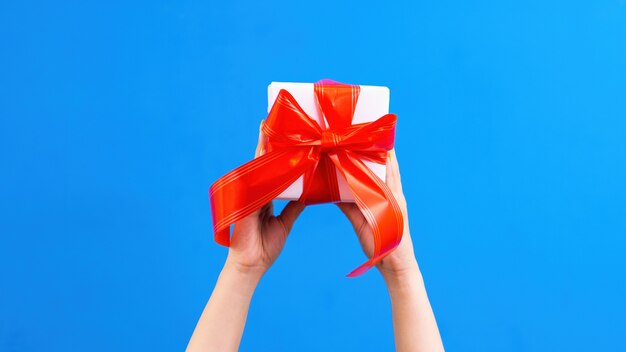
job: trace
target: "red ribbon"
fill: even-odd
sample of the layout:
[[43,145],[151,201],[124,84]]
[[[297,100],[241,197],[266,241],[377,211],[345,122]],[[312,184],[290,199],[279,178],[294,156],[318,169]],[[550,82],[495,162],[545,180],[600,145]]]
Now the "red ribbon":
[[388,151],[393,149],[396,119],[395,114],[386,114],[373,122],[351,125],[361,87],[325,80],[315,83],[315,92],[318,104],[329,125],[325,130],[305,113],[290,93],[284,89],[280,91],[262,129],[267,138],[267,153],[229,172],[214,183],[209,190],[216,243],[226,246],[230,245],[230,225],[242,219],[275,198],[300,177],[304,175],[303,191],[299,200],[307,204],[327,203],[340,201],[336,170],[344,177],[356,203],[372,230],[375,246],[372,258],[347,275],[351,277],[360,275],[372,267],[399,244],[402,236],[403,224],[402,212],[387,185],[365,165],[362,160],[385,164]]

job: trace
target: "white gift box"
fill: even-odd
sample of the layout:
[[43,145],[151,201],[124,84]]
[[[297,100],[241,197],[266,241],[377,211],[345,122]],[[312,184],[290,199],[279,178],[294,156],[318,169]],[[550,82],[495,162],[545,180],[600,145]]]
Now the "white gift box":
[[[271,109],[278,94],[281,89],[287,90],[295,99],[307,115],[316,121],[324,130],[328,125],[318,105],[313,83],[302,83],[272,82],[268,87],[268,114]],[[366,86],[360,85],[360,92],[355,109],[353,120],[353,124],[372,122],[389,113],[389,105],[390,93],[388,88],[383,86]],[[275,199],[294,200],[298,200],[302,193],[303,185],[303,176],[298,179]],[[338,187],[341,201],[346,202],[354,202],[354,199],[342,175],[337,170]],[[364,164],[368,166],[379,178],[385,181],[386,171],[386,165],[363,160]]]

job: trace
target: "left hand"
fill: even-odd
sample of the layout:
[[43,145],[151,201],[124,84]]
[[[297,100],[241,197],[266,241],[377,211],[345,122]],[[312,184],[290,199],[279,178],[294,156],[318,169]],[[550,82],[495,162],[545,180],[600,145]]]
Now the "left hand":
[[[291,200],[278,216],[274,216],[273,204],[270,202],[245,218],[235,223],[227,260],[226,264],[232,265],[237,270],[262,276],[274,262],[282,251],[289,233],[296,219],[304,209],[305,204]],[[255,157],[259,157],[265,153],[266,138],[260,130]]]

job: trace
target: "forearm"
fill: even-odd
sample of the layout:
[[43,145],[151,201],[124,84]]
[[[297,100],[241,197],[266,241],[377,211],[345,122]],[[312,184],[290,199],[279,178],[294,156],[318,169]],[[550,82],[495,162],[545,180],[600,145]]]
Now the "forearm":
[[256,273],[244,272],[227,262],[221,272],[218,279],[214,290],[199,320],[186,351],[237,351],[242,336],[251,299],[261,275]]
[[387,285],[391,300],[396,351],[403,352],[428,351],[444,351],[443,346],[434,315],[430,305],[421,273],[416,263],[410,268],[400,273],[383,275]]

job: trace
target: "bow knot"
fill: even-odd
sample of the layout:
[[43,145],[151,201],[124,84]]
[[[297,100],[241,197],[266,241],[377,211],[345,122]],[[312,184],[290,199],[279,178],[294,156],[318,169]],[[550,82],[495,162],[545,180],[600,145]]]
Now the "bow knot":
[[331,130],[325,130],[323,131],[322,132],[321,143],[321,147],[322,151],[326,151],[326,152],[330,151],[338,146],[341,141],[341,136],[333,131]]

